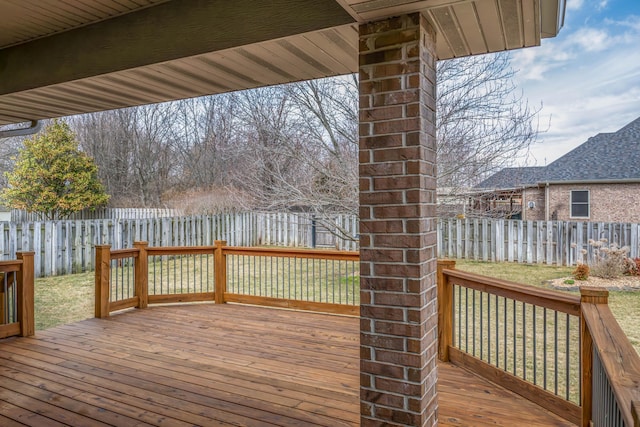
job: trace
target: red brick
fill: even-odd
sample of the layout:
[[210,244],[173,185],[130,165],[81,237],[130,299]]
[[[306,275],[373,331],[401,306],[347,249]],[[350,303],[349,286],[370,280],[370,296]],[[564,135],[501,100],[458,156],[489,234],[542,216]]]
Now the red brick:
[[371,180],[370,178],[364,177],[359,179],[359,190],[362,192],[370,191],[372,188],[370,188]]
[[[398,423],[405,426],[423,426],[422,418],[420,414],[407,411],[393,410],[389,408],[381,407],[376,407],[375,415],[377,419],[378,418]],[[390,424],[384,423],[385,427]]]
[[420,146],[416,147],[400,147],[396,148],[373,150],[373,162],[402,161],[418,159],[422,159],[424,150]]
[[384,107],[369,109],[360,109],[359,115],[360,121],[365,121],[370,122],[382,120],[386,120],[402,118],[404,113],[403,108],[400,104],[395,106]]
[[386,32],[391,30],[400,29],[406,25],[401,16],[390,18],[383,20],[359,25],[359,33],[361,37],[364,36],[373,34]]
[[360,148],[364,149],[387,148],[403,146],[403,139],[402,135],[397,134],[395,135],[384,135],[380,136],[376,135],[360,139]]
[[360,316],[364,318],[372,318],[384,320],[399,321],[405,321],[405,311],[403,308],[383,307],[378,307],[374,305],[363,305],[361,302],[360,309]]
[[404,288],[404,279],[391,278],[369,277],[361,277],[360,283],[361,289],[365,289],[373,291],[380,290],[397,292],[401,292]]
[[[377,177],[373,178],[373,187],[374,191],[392,190],[399,189],[417,189],[421,187],[421,183],[425,179],[419,175],[411,175],[405,176],[391,177]],[[385,215],[381,215],[380,217],[385,217]]]
[[401,394],[407,396],[422,396],[424,393],[424,387],[423,383],[415,383],[399,381],[391,379],[377,377],[375,380],[375,385],[376,389],[389,392]]
[[[365,346],[369,346],[378,349],[380,348],[392,350],[403,351],[405,350],[405,339],[400,337],[384,336],[376,334],[361,334],[361,345]],[[365,372],[373,373],[375,374],[377,372],[371,372],[366,370],[362,370]]]
[[388,49],[366,53],[361,53],[359,56],[359,64],[361,67],[374,64],[378,64],[382,63],[387,62],[397,61],[402,59],[402,50],[397,48]]
[[371,130],[372,132],[371,125],[368,123],[360,123],[359,126],[359,135],[362,136],[367,136],[371,135]]
[[[392,306],[411,307],[421,307],[421,301],[420,294],[395,293],[391,292],[374,292],[373,296],[373,300],[376,305]],[[373,268],[377,269],[379,267],[377,265]]]
[[377,276],[388,277],[418,277],[423,274],[422,267],[418,264],[400,264],[396,263],[390,264],[385,264],[383,260],[376,260],[373,266],[373,274]]
[[375,79],[399,75],[418,73],[420,70],[420,61],[416,60],[409,61],[405,61],[393,63],[374,65],[376,66],[371,66],[367,73],[368,78]]
[[[378,94],[373,94],[373,106],[376,107],[394,105],[411,103],[420,101],[420,91],[417,89],[406,89],[400,91]],[[404,131],[417,131],[421,128],[419,126],[401,130]],[[389,131],[384,133],[390,133]]]
[[386,162],[384,163],[380,163],[360,164],[359,170],[360,176],[388,176],[399,175],[403,173],[404,169],[404,164],[401,162]]
[[[361,219],[360,224],[360,228],[361,232],[366,233],[399,233],[403,232],[404,228],[403,220],[368,220],[362,221]],[[388,194],[386,193],[370,193],[373,194]],[[361,204],[362,202],[362,194],[361,196]]]
[[[403,262],[404,254],[404,250],[390,249],[380,249],[377,248],[373,249],[367,249],[361,250],[360,254],[366,258],[364,259],[375,259],[376,263],[381,262]],[[374,275],[378,275],[375,272]]]
[[[419,324],[415,324],[399,322],[395,322],[378,320],[374,320],[373,323],[374,323],[372,331],[379,334],[402,336],[403,337],[411,337],[422,338],[424,335],[424,326]],[[378,353],[376,351],[376,360],[382,360],[377,357]],[[408,356],[412,354],[409,353],[401,353]]]
[[421,235],[401,235],[391,234],[382,234],[380,235],[374,235],[373,238],[374,245],[377,247],[400,248],[410,248],[421,247]]
[[361,399],[371,403],[379,405],[383,405],[387,407],[404,408],[404,398],[401,396],[385,393],[375,390],[361,390]]
[[361,290],[360,293],[360,300],[361,304],[370,304],[372,299],[372,295],[370,291],[365,290]]
[[419,39],[419,32],[417,27],[412,28],[401,31],[397,31],[389,32],[378,35],[375,39],[375,48],[379,48],[393,46],[400,44],[404,44],[408,42],[412,42]]
[[371,387],[372,383],[372,380],[371,375],[366,374],[361,371],[360,376],[360,383],[361,387]]
[[364,318],[361,318],[360,321],[360,331],[363,332],[368,332],[372,331],[372,320]]

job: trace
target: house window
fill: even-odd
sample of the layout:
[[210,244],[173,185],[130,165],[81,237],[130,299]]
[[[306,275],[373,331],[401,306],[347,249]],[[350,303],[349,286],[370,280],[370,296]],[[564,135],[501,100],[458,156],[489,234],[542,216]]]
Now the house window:
[[578,191],[571,191],[571,217],[576,218],[589,218],[589,190],[580,190]]

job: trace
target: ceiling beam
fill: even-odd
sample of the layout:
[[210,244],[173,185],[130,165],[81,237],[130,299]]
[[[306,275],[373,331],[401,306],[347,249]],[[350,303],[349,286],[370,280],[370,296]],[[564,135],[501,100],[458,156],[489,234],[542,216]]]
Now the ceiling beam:
[[334,0],[271,0],[267,2],[257,2],[253,0],[183,0],[172,1],[87,26],[0,50],[0,94],[8,94],[162,62],[235,47],[354,22],[353,18]]

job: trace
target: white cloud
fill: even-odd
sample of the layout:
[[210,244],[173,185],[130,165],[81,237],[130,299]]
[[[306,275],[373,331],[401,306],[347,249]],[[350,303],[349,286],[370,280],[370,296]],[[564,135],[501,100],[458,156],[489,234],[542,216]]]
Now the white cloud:
[[568,11],[572,11],[579,10],[583,7],[584,3],[584,0],[567,0],[566,7]]
[[598,52],[607,49],[611,44],[612,38],[606,31],[592,28],[581,28],[571,34],[564,44],[564,48],[574,50],[583,50],[589,52]]

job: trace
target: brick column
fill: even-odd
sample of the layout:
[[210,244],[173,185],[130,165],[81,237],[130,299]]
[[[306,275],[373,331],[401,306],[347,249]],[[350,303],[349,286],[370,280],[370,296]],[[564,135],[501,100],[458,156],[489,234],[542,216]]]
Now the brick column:
[[436,239],[435,199],[436,195],[435,90],[435,32],[423,15],[417,13],[360,25],[360,194],[361,300],[361,426],[378,425],[437,426],[436,365],[437,356]]

